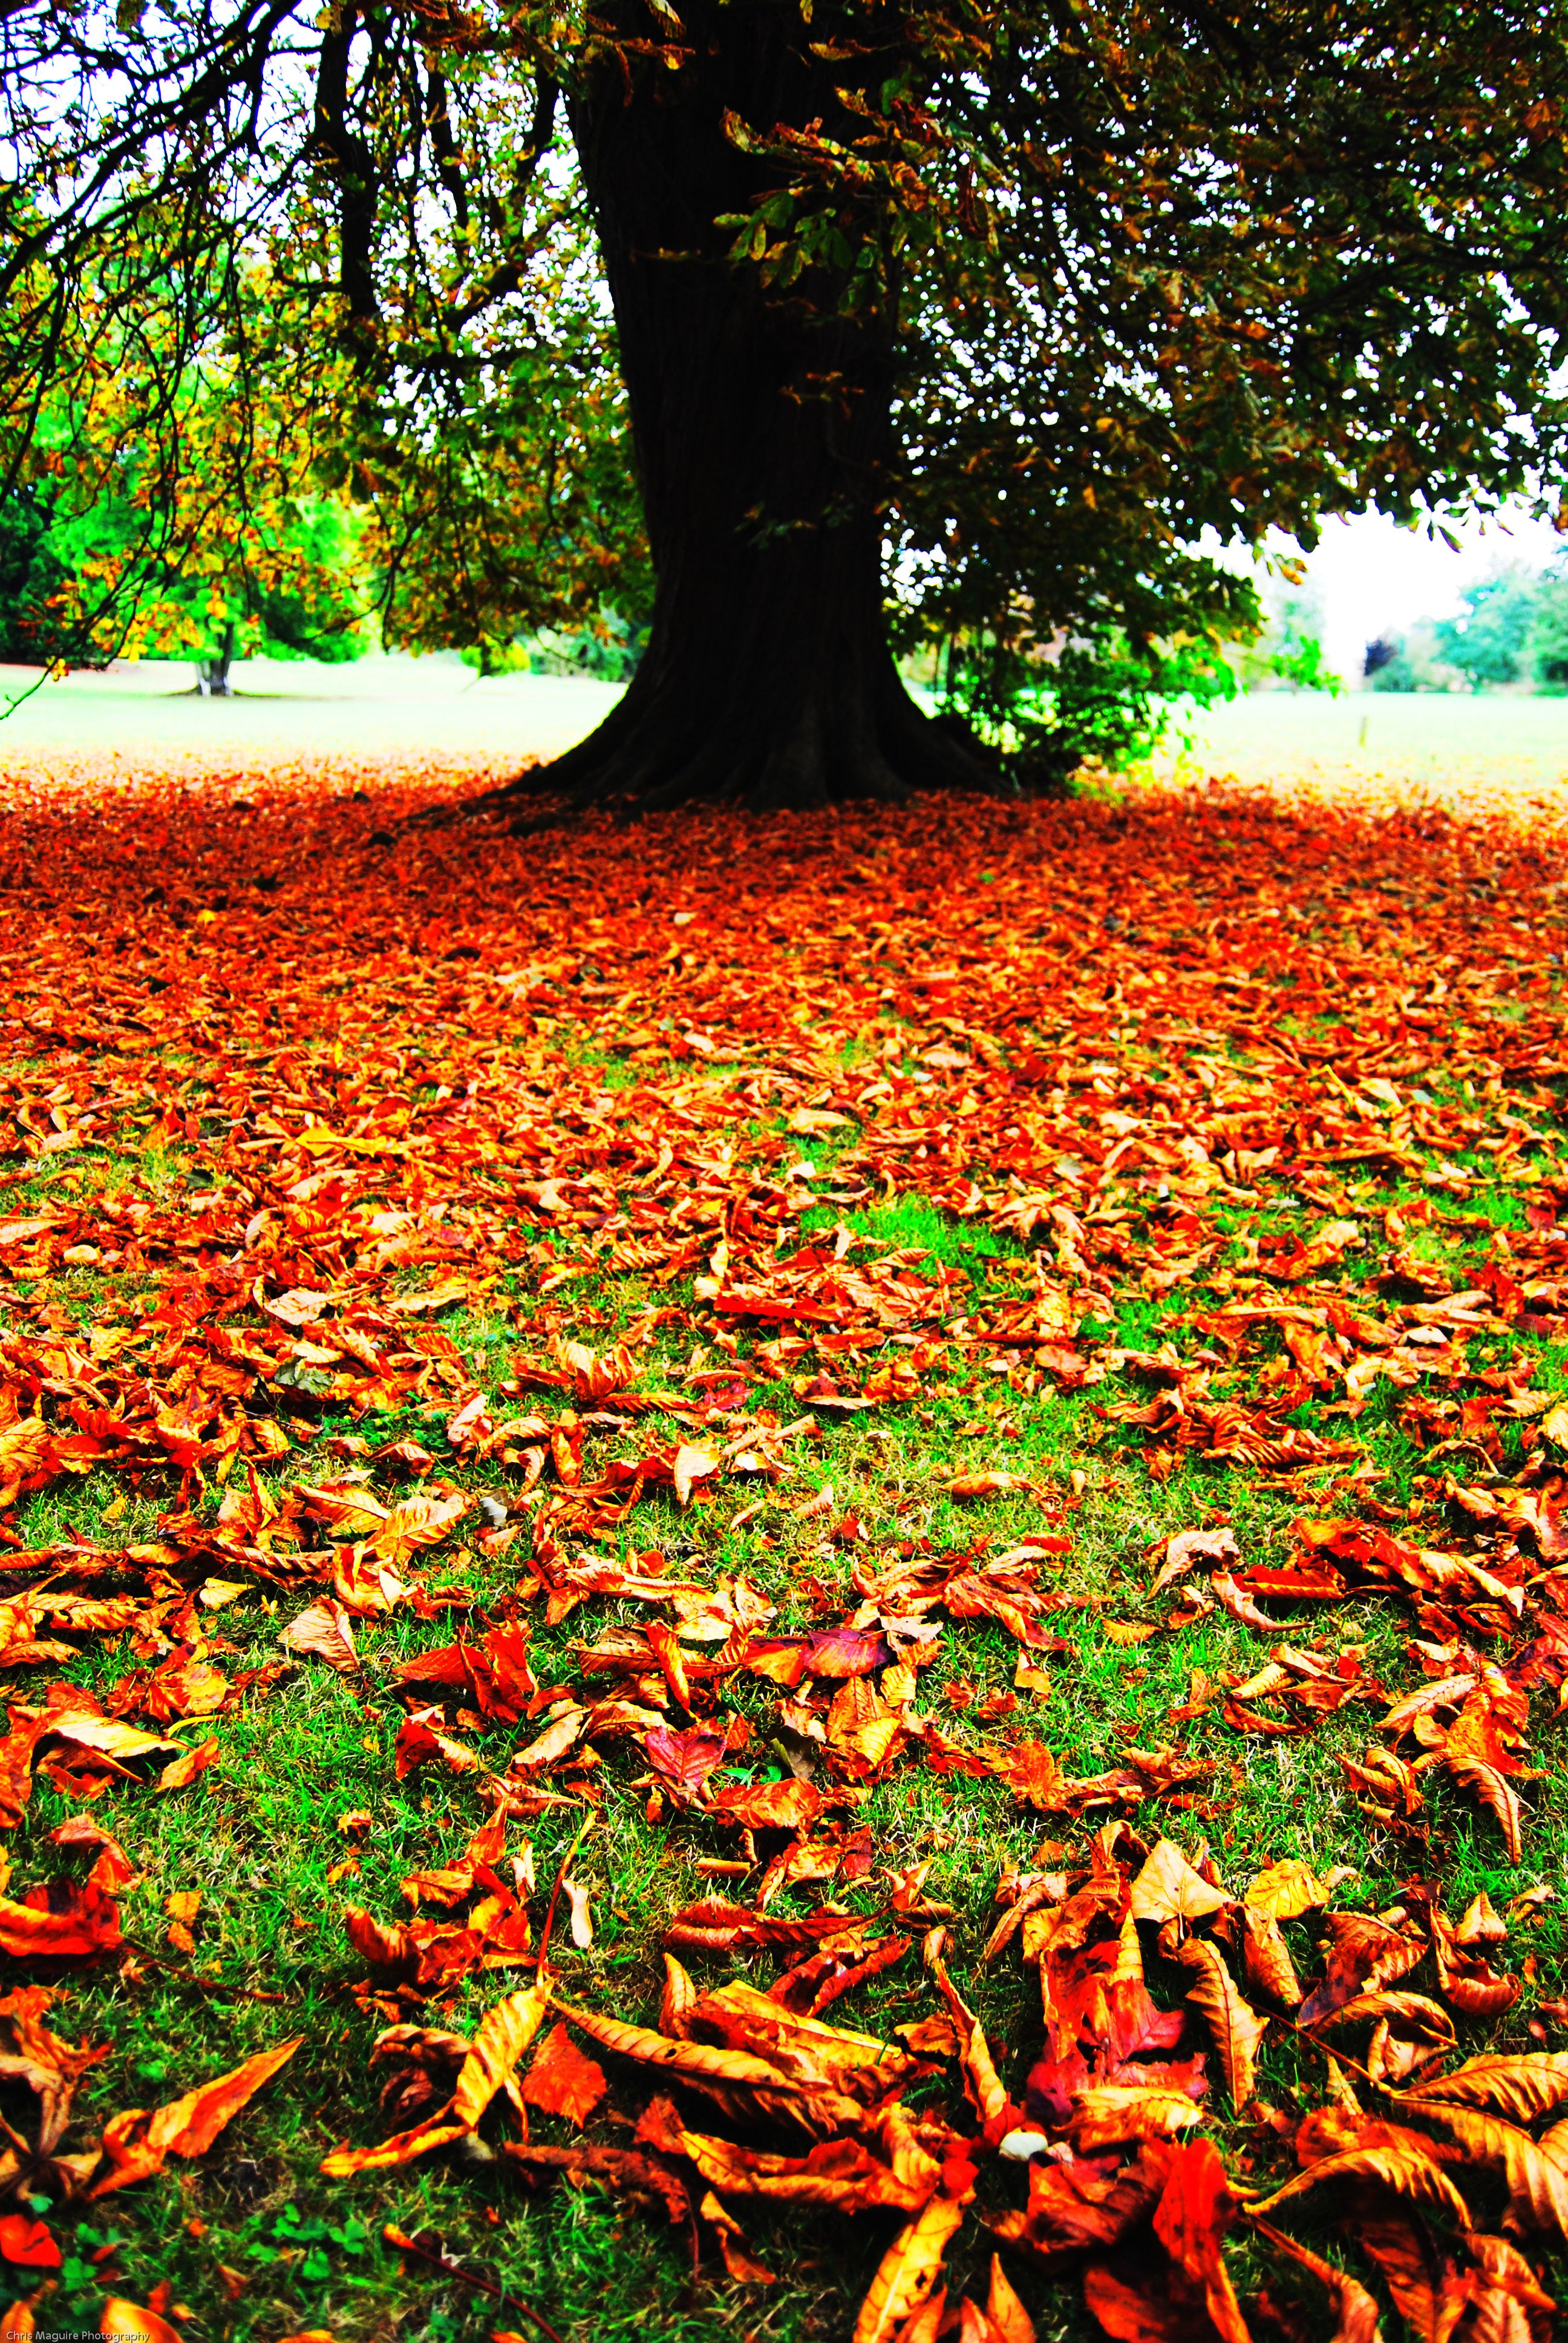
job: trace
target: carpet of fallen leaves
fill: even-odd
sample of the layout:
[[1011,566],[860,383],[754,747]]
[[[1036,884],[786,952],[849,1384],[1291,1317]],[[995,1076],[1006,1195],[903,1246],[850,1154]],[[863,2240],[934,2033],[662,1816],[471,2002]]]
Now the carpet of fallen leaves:
[[[336,2184],[481,2138],[532,2189],[586,2176],[764,2288],[748,2209],[831,2207],[886,2237],[854,2343],[1024,2343],[1059,2273],[1125,2343],[1299,2335],[1298,2271],[1352,2343],[1391,2305],[1420,2343],[1541,2343],[1553,2314],[1543,2273],[1568,2235],[1568,2052],[1545,2046],[1566,2009],[1504,1947],[1549,1888],[1451,1910],[1428,1834],[1434,1783],[1520,1862],[1568,1665],[1562,827],[1209,790],[1049,807],[943,806],[750,823],[715,813],[513,839],[495,818],[445,820],[451,783],[305,772],[111,781],[86,764],[12,787],[0,833],[4,1038],[0,1138],[0,1826],[21,1825],[39,1780],[72,1802],[52,1876],[5,1881],[0,2247],[20,2279],[6,2333],[31,2332],[65,2212],[202,2154],[298,2046],[292,2038],[171,2103],[84,2123],[72,2100],[99,2049],[54,2031],[54,2001],[95,1963],[146,1976],[118,1907],[134,1866],[96,1812],[219,1793],[229,1724],[318,1668],[397,1713],[394,1770],[467,1775],[484,1820],[387,1916],[348,1900],[374,1815],[345,1816],[342,1968],[377,2022],[381,2112],[321,2167]],[[1091,1774],[1050,1732],[1084,1474],[938,1458],[936,1483],[972,1524],[957,1542],[879,1529],[809,1474],[825,1427],[913,1410],[965,1380],[1029,1412],[1061,1395],[1156,1488],[1198,1463],[1252,1478],[1296,1507],[1289,1551],[1249,1553],[1221,1515],[1157,1540],[1125,1647],[1222,1614],[1255,1640],[1253,1673],[1194,1684],[1161,1738]],[[1402,1885],[1381,1911],[1357,1907],[1345,1869],[1209,1852],[1227,1787],[1188,1730],[1216,1711],[1233,1738],[1302,1737],[1359,1702],[1369,1743],[1345,1779]],[[665,1956],[662,1998],[588,2006],[566,1989],[552,1945],[592,1943],[593,1901],[567,1855],[536,1879],[529,1827],[619,1802],[699,1849],[711,1896],[648,1918]],[[1002,1788],[1057,1836],[997,1879],[990,1943],[960,1947],[920,1865],[893,1865],[857,1814],[891,1775]],[[819,1532],[809,1628],[784,1632],[763,1569],[690,1574],[679,1523],[723,1506],[733,1554],[772,1503]],[[939,1723],[920,1680],[982,1622],[1016,1640],[1014,1689]],[[1010,1242],[998,1278],[867,1232],[901,1197]],[[1036,1981],[1038,2016],[1004,2055],[975,2016],[972,1975],[1006,1961]],[[844,1998],[897,1964],[928,1986],[924,2012],[882,2036],[842,2025]],[[1333,1622],[1370,1595],[1399,1614],[1402,1677],[1377,1681]],[[1359,1420],[1382,1408],[1420,1452],[1409,1503],[1380,1499]],[[236,1669],[224,1615],[259,1589],[276,1614],[271,1657]],[[470,1315],[511,1322],[509,1373],[483,1385],[452,1332]],[[972,2220],[996,2247],[982,2300],[949,2292],[943,2258]],[[176,2333],[168,2293],[106,2302],[102,2333]],[[536,1676],[534,1643],[569,1617],[579,1636],[571,1682]],[[471,2032],[433,2026],[455,1984],[494,1979]],[[109,1474],[126,1493],[77,1534],[71,1495]],[[166,1956],[193,1950],[200,1898],[170,1896]],[[374,1649],[398,1613],[426,1634],[372,1682]],[[763,1751],[734,1688],[760,1683],[777,1707]],[[1300,2045],[1292,2091],[1259,2077],[1267,2042]],[[152,1498],[156,1522],[120,1544],[116,1512]],[[616,1323],[599,1302],[614,1280],[647,1297]],[[445,2268],[438,2246],[390,2230],[412,2263]]]

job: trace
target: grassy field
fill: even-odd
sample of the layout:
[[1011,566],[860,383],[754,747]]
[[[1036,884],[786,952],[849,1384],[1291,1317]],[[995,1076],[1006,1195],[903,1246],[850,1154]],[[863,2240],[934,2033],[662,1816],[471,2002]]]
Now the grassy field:
[[[377,1987],[345,1936],[345,1908],[407,1920],[407,1875],[454,1863],[540,1722],[445,1716],[478,1763],[397,1769],[412,1693],[394,1667],[491,1618],[522,1625],[539,1687],[596,1698],[590,1646],[647,1628],[648,1599],[588,1593],[551,1624],[530,1559],[552,1523],[577,1567],[751,1591],[782,1639],[855,1615],[863,1583],[921,1554],[990,1557],[1057,1540],[1034,1568],[1043,1656],[994,1616],[946,1617],[918,1698],[939,1734],[867,1770],[851,1813],[875,1851],[867,1876],[788,1890],[779,1909],[874,1914],[911,1865],[1016,2097],[1039,2051],[1040,1986],[1015,1954],[981,1963],[1007,1874],[1083,1867],[1093,1834],[1120,1813],[1147,1847],[1167,1834],[1237,1890],[1271,1862],[1346,1871],[1335,1905],[1367,1914],[1492,1898],[1521,1995],[1496,2020],[1461,2019],[1463,2047],[1568,2046],[1560,2018],[1568,1824],[1550,1670],[1534,1683],[1522,1860],[1457,1776],[1425,1771],[1418,1813],[1379,1820],[1348,1773],[1448,1634],[1508,1660],[1514,1624],[1362,1582],[1332,1607],[1281,1612],[1289,1642],[1369,1688],[1312,1725],[1249,1725],[1276,1635],[1153,1582],[1171,1536],[1227,1524],[1248,1569],[1299,1558],[1302,1524],[1347,1519],[1515,1574],[1529,1619],[1552,1616],[1551,1553],[1500,1533],[1477,1548],[1452,1485],[1546,1492],[1568,1377],[1563,1316],[1533,1264],[1563,1202],[1563,842],[1568,723],[1556,703],[1371,704],[1364,812],[1352,708],[1257,701],[1214,719],[1194,760],[1241,778],[1101,802],[747,823],[716,815],[541,840],[423,820],[573,722],[583,689],[528,680],[401,701],[172,703],[94,683],[52,687],[1,734],[10,1153],[0,1174],[0,1393],[55,1442],[0,1516],[6,1595],[122,1556],[142,1612],[6,1680],[14,1716],[61,1674],[119,1715],[154,1716],[141,1678],[183,1654],[253,1684],[161,1730],[220,1750],[188,1789],[159,1796],[138,1770],[37,1782],[11,1837],[11,1894],[83,1867],[50,1835],[85,1810],[131,1858],[113,1958],[11,1970],[59,1986],[51,2024],[97,2046],[68,2146],[299,2035],[300,2052],[205,2155],[85,2204],[37,2179],[27,2195],[64,2256],[31,2296],[40,2326],[95,2329],[106,2292],[156,2304],[195,2336],[463,2338],[548,2323],[560,2338],[842,2338],[899,2217],[739,2207],[771,2284],[738,2281],[714,2249],[588,2176],[518,2174],[488,2132],[410,2166],[325,2179],[322,2157],[397,2129],[371,2050],[389,2021],[467,2032],[528,1969],[477,1969],[418,2000]],[[635,1733],[536,1783],[507,1847],[532,1853],[534,1942],[563,1859],[588,1897],[591,1943],[558,1920],[550,1954],[570,2003],[656,2025],[671,1916],[759,1881],[709,1814],[662,1803]],[[496,1504],[398,1567],[457,1605],[363,1610],[353,1674],[279,1650],[352,1533],[297,1496],[331,1481],[387,1504],[437,1483]],[[1212,2090],[1204,2119],[1235,2175],[1293,2170],[1277,2123],[1322,2100],[1326,2042],[1276,2022],[1247,2104]],[[772,1679],[741,1670],[668,1721],[719,1717],[741,1787],[792,1779],[804,1745]],[[1165,1748],[1192,1768],[1186,1792],[1050,1811],[1014,1795],[1002,1759],[1027,1739],[1087,1778]],[[1406,1373],[1301,1376],[1289,1313],[1404,1309]],[[689,1503],[652,1483],[617,1523],[572,1512],[576,1487],[687,1442],[727,1456]],[[936,2008],[917,1942],[829,2015],[883,2039]],[[1310,2290],[1238,2237],[1232,2271],[1258,2336],[1318,2321]],[[528,1383],[533,1364],[626,1341],[641,1411]],[[223,1526],[246,1493],[312,1524],[270,1548],[272,1574],[225,1558]],[[1164,1391],[1296,1441],[1288,1460],[1175,1430],[1154,1404]],[[1075,2282],[1009,2262],[1040,2337],[1089,2331]],[[627,2145],[648,2092],[610,2057],[593,2137]],[[769,1983],[793,1955],[692,1956],[699,1981]],[[1442,1300],[1513,1264],[1522,1299],[1442,1322]],[[972,2217],[949,2254],[949,2285],[980,2291],[993,2241]],[[330,1331],[360,1311],[383,1368],[373,1392]],[[469,1436],[464,1407],[544,1421],[544,1433]],[[217,1581],[216,1606],[170,1629],[172,1593]],[[789,1273],[799,1315],[749,1312],[746,1297]],[[978,2211],[1020,2202],[1017,2172],[990,2165]],[[1287,1277],[1277,1263],[1332,1224],[1323,1260]],[[1320,1958],[1303,1916],[1285,1927],[1303,1979]],[[952,2114],[953,2074],[933,2071],[915,2099]],[[531,2138],[567,2148],[578,2127],[534,2111]],[[1314,2213],[1299,2233],[1339,2258],[1339,2233]],[[1187,1990],[1147,1945],[1157,2000]]]

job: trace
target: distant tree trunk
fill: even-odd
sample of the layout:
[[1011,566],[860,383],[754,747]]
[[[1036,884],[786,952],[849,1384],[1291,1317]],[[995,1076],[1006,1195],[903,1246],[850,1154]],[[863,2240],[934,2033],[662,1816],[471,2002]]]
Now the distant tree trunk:
[[215,697],[232,696],[229,676],[233,655],[236,628],[231,619],[226,625],[220,649],[198,664],[199,689],[201,696]]
[[[895,318],[887,313],[832,315],[839,283],[808,282],[809,300],[767,299],[726,256],[737,231],[716,218],[746,211],[778,176],[723,136],[727,108],[755,126],[851,124],[834,96],[834,69],[800,54],[805,39],[830,39],[826,22],[803,34],[793,7],[693,0],[680,10],[689,55],[678,71],[637,59],[631,93],[613,68],[570,106],[571,126],[595,213],[617,320],[658,588],[648,643],[625,697],[591,738],[518,787],[568,787],[580,802],[626,797],[646,806],[718,795],[759,807],[814,805],[853,795],[896,800],[912,786],[986,786],[990,769],[910,699],[886,645],[882,608],[879,510],[889,447]],[[640,5],[623,29],[644,40],[649,20]]]

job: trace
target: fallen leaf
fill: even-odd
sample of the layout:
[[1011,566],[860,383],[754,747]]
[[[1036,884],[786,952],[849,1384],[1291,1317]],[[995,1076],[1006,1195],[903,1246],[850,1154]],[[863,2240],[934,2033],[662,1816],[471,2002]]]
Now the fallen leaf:
[[536,2036],[548,2006],[550,1978],[542,1969],[533,1985],[506,1997],[486,2013],[476,2030],[455,2084],[451,2106],[454,2121],[468,2129],[475,2128],[495,2095],[513,2073],[522,2055]]
[[523,2097],[542,2112],[560,2116],[581,2126],[599,2103],[608,2087],[602,2068],[574,2047],[564,2026],[558,2024],[545,2039],[520,2087]]

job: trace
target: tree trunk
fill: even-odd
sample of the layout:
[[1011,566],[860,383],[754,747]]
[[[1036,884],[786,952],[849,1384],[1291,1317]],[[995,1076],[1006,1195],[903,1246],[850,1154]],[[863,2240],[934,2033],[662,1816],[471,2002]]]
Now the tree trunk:
[[233,654],[236,628],[232,619],[226,626],[220,648],[210,656],[198,663],[198,691],[202,697],[232,697],[229,675]]
[[[764,134],[776,124],[855,127],[834,96],[834,75],[805,45],[832,39],[819,7],[808,31],[789,0],[692,0],[681,9],[687,53],[678,71],[652,57],[632,57],[630,88],[613,65],[570,108],[571,126],[595,214],[615,311],[657,585],[649,641],[625,697],[592,737],[517,787],[568,789],[577,803],[626,799],[645,807],[716,795],[759,807],[810,806],[853,795],[898,799],[912,786],[988,786],[995,774],[910,699],[887,647],[882,613],[880,507],[889,445],[895,321],[889,306],[848,318],[835,313],[847,273],[809,272],[791,297],[763,297],[751,272],[728,260],[740,215],[779,181],[777,166],[740,152],[722,133],[727,109]],[[625,32],[645,40],[648,16],[628,8]]]

